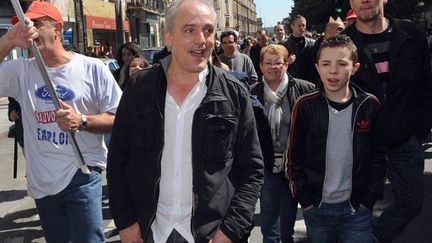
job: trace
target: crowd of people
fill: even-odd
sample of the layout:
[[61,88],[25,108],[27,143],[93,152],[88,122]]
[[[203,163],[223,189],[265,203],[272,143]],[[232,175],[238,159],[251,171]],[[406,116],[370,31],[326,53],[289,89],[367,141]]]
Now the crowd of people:
[[[293,243],[298,204],[302,208],[309,241],[315,243],[357,243],[392,242],[421,210],[424,197],[423,179],[424,161],[422,143],[429,135],[432,125],[432,81],[429,43],[425,35],[411,22],[384,15],[385,0],[350,0],[351,8],[344,20],[330,17],[321,36],[309,36],[306,30],[307,19],[299,15],[291,19],[289,36],[281,23],[274,26],[274,36],[268,36],[264,29],[257,30],[254,37],[246,37],[233,30],[225,30],[216,38],[216,13],[211,2],[199,0],[175,0],[166,13],[165,49],[155,56],[151,67],[136,42],[126,43],[119,48],[116,57],[121,68],[113,73],[98,59],[65,50],[62,45],[63,19],[56,7],[47,2],[34,1],[25,14],[25,24],[21,25],[13,18],[14,27],[0,39],[0,61],[15,47],[28,48],[36,41],[61,104],[57,111],[35,58],[22,58],[0,63],[0,96],[11,96],[10,120],[22,122],[20,144],[26,153],[28,193],[35,200],[46,242],[104,242],[101,202],[102,198],[102,171],[106,169],[110,209],[122,242],[184,243],[189,242],[217,243],[246,242],[254,225],[255,207],[259,199],[261,210],[260,224],[264,243]],[[391,182],[393,199],[375,223],[372,212],[375,202],[383,197],[386,178]],[[88,171],[82,170],[70,141],[72,136],[76,139]],[[103,139],[108,132],[110,140]]]

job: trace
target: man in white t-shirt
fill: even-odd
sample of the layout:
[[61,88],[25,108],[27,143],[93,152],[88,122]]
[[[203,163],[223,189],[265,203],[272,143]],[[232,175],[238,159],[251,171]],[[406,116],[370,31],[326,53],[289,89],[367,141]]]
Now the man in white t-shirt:
[[[0,64],[0,96],[12,96],[21,104],[27,165],[28,192],[35,200],[47,242],[104,242],[101,202],[102,190],[100,173],[106,166],[106,158],[107,150],[103,142],[103,134],[111,131],[115,114],[121,95],[121,91],[107,67],[99,60],[64,50],[62,43],[63,20],[61,15],[51,3],[34,1],[26,12],[26,28],[19,25],[16,16],[11,20],[14,26],[10,31],[0,38],[0,61],[15,47],[28,48],[35,40],[39,48],[61,103],[62,108],[56,111],[53,101],[44,82],[35,60],[23,58]],[[90,174],[83,174],[71,145],[70,132],[74,133],[85,162],[90,170]]]

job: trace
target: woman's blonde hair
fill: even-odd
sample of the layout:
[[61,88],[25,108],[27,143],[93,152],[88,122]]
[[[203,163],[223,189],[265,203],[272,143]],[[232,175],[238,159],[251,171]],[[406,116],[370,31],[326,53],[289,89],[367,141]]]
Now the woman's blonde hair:
[[271,44],[262,48],[260,54],[260,63],[262,63],[264,58],[264,54],[268,53],[271,54],[278,55],[282,55],[283,57],[284,62],[288,62],[289,54],[288,50],[282,45],[276,44]]

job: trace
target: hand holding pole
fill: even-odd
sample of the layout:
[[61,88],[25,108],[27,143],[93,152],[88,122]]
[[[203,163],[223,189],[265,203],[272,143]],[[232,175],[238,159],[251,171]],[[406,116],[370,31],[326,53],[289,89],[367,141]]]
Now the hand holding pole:
[[[57,110],[61,109],[60,102],[52,82],[51,78],[48,73],[44,62],[41,54],[37,45],[34,40],[32,43],[32,51],[42,76],[48,89],[55,106],[56,111]],[[74,152],[78,160],[80,167],[81,171],[86,174],[89,174],[90,172],[84,161],[82,154],[78,146],[75,136],[75,132],[68,132],[68,134],[71,138],[71,144]],[[18,0],[11,0],[12,5],[21,25],[24,26],[26,25],[24,17],[24,13],[20,5]]]

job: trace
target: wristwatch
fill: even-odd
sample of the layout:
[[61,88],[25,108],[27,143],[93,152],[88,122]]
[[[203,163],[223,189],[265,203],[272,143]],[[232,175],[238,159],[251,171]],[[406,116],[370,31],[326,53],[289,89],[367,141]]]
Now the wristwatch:
[[81,118],[80,126],[82,129],[86,129],[86,128],[88,124],[87,120],[87,116],[83,114],[82,113]]

